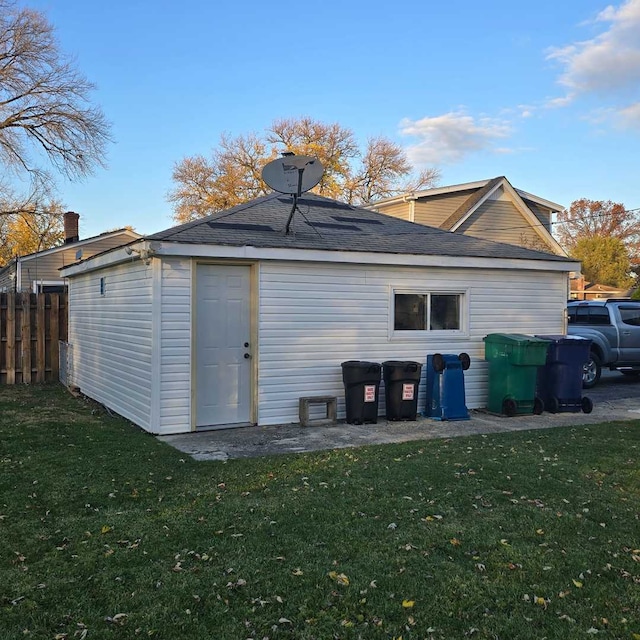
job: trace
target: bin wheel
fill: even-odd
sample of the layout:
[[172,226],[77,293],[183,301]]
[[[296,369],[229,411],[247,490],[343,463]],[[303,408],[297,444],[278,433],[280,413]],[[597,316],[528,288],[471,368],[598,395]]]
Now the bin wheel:
[[534,399],[533,410],[533,414],[536,415],[541,415],[544,410],[544,404],[541,398],[540,398],[536,396]]
[[517,412],[517,405],[516,401],[510,398],[503,400],[502,409],[503,414],[509,417],[515,416]]
[[462,369],[464,370],[468,370],[471,362],[470,357],[468,354],[463,352],[464,353],[460,353],[458,357],[462,365]]
[[444,358],[441,353],[436,353],[433,357],[433,362],[432,360],[433,367],[436,372],[440,372],[444,371],[445,367],[445,363]]
[[593,408],[593,403],[590,398],[585,396],[581,400],[581,407],[583,412],[588,414],[592,412]]
[[547,410],[552,413],[558,413],[560,409],[560,402],[558,398],[554,396],[552,396],[549,400],[548,407],[547,405]]

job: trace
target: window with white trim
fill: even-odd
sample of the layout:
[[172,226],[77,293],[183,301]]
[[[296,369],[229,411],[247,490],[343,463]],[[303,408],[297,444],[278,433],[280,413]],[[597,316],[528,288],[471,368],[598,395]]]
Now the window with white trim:
[[452,331],[459,332],[463,330],[463,312],[464,294],[457,292],[425,292],[393,291],[393,331]]

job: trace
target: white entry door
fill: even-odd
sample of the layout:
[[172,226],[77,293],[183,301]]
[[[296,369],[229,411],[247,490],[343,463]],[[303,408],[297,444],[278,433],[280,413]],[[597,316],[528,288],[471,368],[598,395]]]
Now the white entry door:
[[251,384],[250,303],[250,266],[198,264],[196,272],[196,306],[195,357],[196,395],[195,408],[196,428],[242,425],[250,424],[251,414]]

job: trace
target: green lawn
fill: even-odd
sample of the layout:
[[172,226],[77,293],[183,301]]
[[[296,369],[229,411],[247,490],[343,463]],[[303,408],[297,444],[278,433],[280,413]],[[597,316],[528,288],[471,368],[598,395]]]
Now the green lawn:
[[309,454],[224,462],[195,462],[125,422],[55,387],[0,387],[0,639],[152,638],[172,640],[188,639],[479,638],[578,638],[599,637],[640,639],[640,422],[622,423],[339,450]]

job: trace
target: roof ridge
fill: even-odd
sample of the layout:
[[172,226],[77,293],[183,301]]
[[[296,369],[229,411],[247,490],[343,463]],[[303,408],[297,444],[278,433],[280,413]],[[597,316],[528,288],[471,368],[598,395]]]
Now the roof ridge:
[[441,223],[440,228],[444,230],[450,231],[453,226],[458,222],[477,204],[503,180],[507,178],[503,176],[499,176],[492,179],[483,187],[474,192],[462,203],[458,207],[448,218]]

